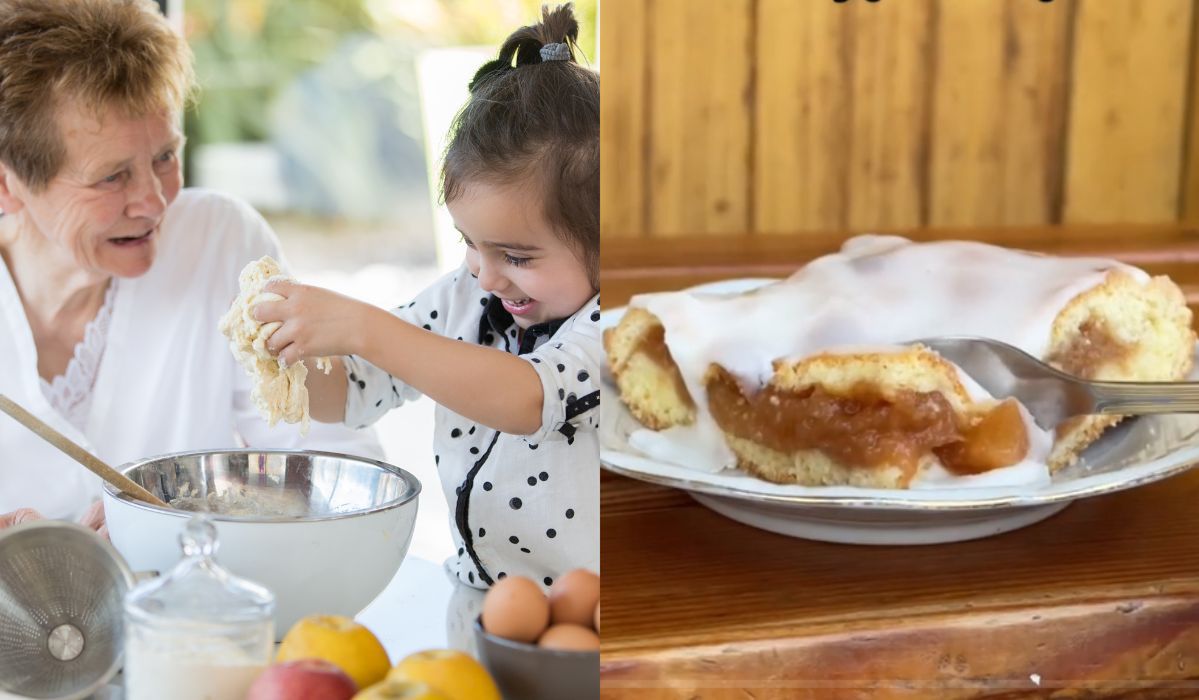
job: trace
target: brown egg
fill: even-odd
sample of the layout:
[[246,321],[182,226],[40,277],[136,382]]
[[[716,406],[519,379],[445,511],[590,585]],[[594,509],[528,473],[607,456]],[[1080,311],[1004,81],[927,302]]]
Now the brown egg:
[[576,569],[566,573],[554,582],[550,592],[551,623],[556,625],[566,623],[578,625],[582,627],[590,627],[593,623],[594,612],[600,596],[600,577],[594,573],[583,569]]
[[518,576],[508,576],[494,583],[484,598],[482,616],[482,625],[487,632],[506,639],[530,643],[535,642],[548,625],[550,613],[549,603],[539,587],[530,579]]
[[585,651],[598,650],[600,645],[599,636],[593,631],[585,627],[573,624],[556,624],[546,630],[538,641],[539,646],[549,649],[577,651]]
[[600,605],[598,602],[595,609],[594,618],[594,628],[598,634],[600,630]]

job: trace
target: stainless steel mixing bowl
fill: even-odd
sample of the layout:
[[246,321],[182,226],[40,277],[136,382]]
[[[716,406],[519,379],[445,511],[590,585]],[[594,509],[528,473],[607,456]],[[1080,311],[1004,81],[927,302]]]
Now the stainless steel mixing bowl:
[[[276,629],[280,637],[301,617],[312,614],[355,615],[372,601],[394,576],[408,548],[414,528],[421,483],[411,474],[385,462],[331,453],[275,450],[216,450],[165,455],[123,465],[118,470],[169,504],[186,502],[194,508],[212,500],[222,507],[237,506],[238,513],[211,513],[218,535],[217,561],[236,574],[266,586],[277,596]],[[134,571],[171,569],[181,558],[177,536],[192,512],[153,506],[118,494],[106,484],[104,496],[107,522],[112,542]]]

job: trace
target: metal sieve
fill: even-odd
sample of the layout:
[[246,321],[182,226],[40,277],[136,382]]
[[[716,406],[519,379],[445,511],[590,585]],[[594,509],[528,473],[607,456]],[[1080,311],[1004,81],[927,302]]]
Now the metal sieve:
[[122,599],[135,580],[129,568],[115,550],[96,533],[73,523],[44,520],[0,530],[0,690],[36,699],[75,700],[92,695],[109,681],[119,669],[123,644]]

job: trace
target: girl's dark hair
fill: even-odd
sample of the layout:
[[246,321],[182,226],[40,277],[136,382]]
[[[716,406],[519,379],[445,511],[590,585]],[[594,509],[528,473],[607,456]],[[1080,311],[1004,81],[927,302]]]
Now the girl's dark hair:
[[[470,99],[455,118],[442,169],[442,201],[449,203],[461,195],[470,180],[480,180],[493,184],[533,183],[541,188],[545,218],[559,236],[580,255],[593,286],[598,289],[599,247],[599,153],[600,95],[598,75],[576,63],[578,27],[570,2],[551,11],[543,6],[541,23],[516,30],[502,45],[498,58],[483,65],[470,83]],[[540,50],[545,44],[567,45],[571,59],[543,61]]]

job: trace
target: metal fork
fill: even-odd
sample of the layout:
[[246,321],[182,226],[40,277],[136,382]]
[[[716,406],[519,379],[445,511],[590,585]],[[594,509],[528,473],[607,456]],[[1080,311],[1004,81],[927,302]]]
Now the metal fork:
[[959,367],[977,383],[997,398],[1014,397],[1023,404],[1042,428],[1052,429],[1069,417],[1092,414],[1132,415],[1199,412],[1199,382],[1126,382],[1090,381],[1059,371],[1020,349],[1000,341],[979,337],[960,336],[922,339],[914,342],[925,346]]

